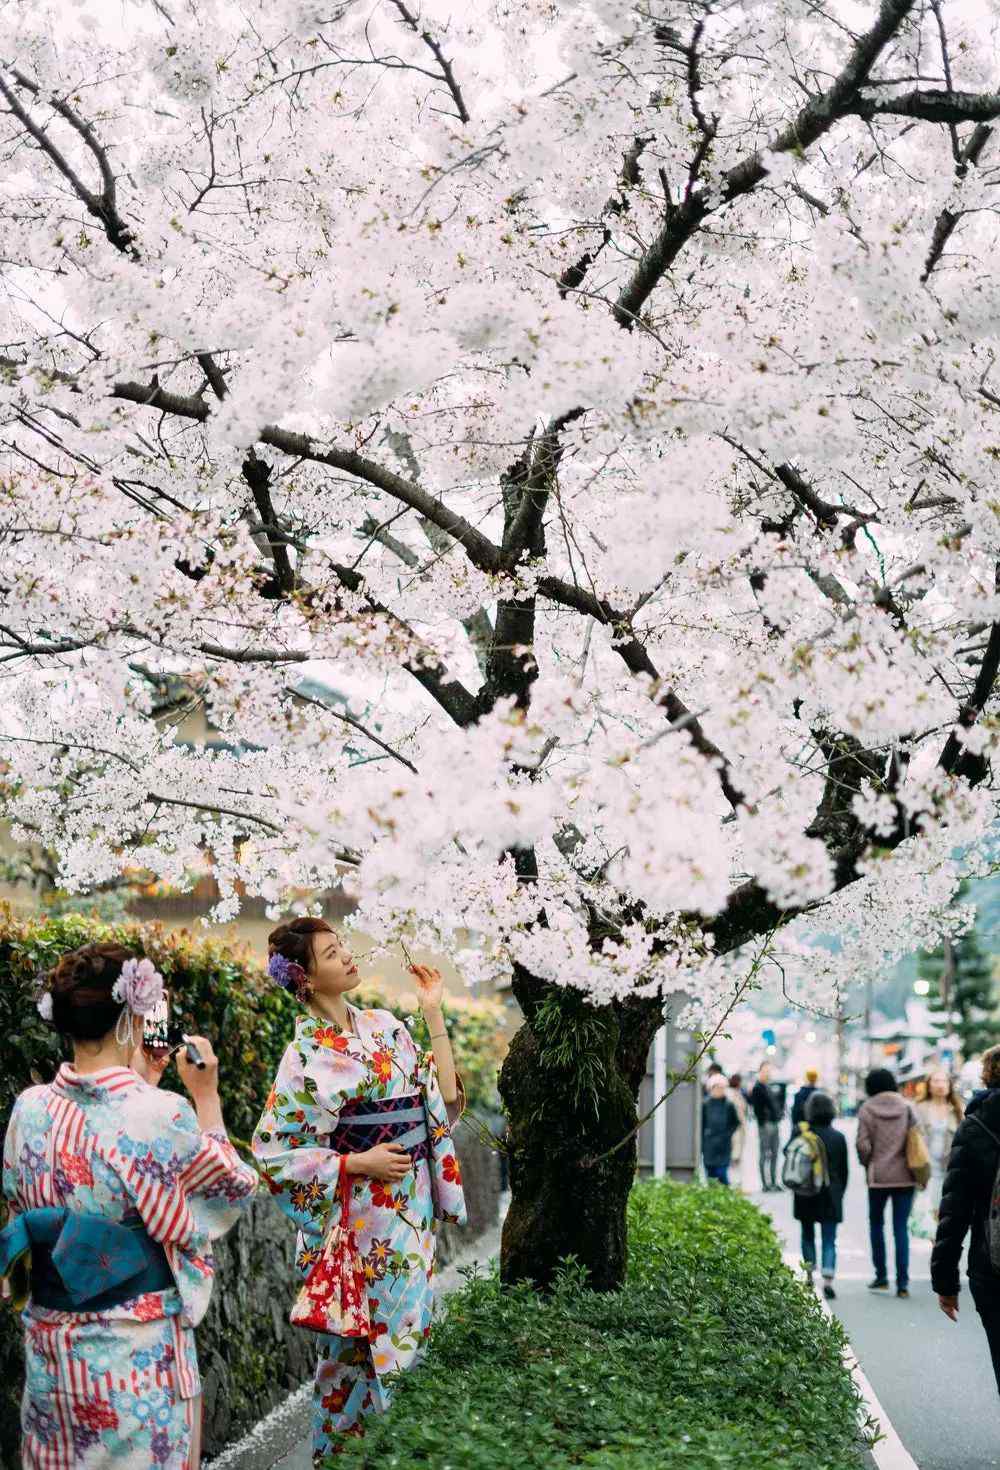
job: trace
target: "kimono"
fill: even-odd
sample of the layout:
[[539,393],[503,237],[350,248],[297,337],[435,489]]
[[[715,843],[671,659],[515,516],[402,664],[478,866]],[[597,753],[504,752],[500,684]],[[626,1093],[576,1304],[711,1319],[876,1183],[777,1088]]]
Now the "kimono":
[[[28,1223],[60,1214],[85,1235],[87,1229],[125,1236],[127,1227],[164,1261],[160,1279],[171,1284],[96,1311],[56,1311],[28,1301],[21,1315],[25,1334],[26,1382],[22,1411],[22,1463],[26,1470],[151,1470],[188,1470],[197,1442],[200,1384],[193,1329],[207,1309],[214,1278],[210,1242],[228,1231],[257,1190],[257,1173],[238,1158],[224,1131],[201,1132],[192,1106],[182,1097],[149,1085],[130,1069],[116,1067],[83,1076],[64,1064],[51,1084],[27,1089],[15,1102],[4,1144],[2,1184],[11,1216],[4,1245],[24,1234]],[[66,1285],[101,1304],[88,1280],[112,1269],[105,1254],[78,1255],[72,1267],[81,1279],[74,1283],[65,1267]]]
[[[321,1335],[314,1399],[313,1456],[317,1466],[336,1451],[344,1434],[361,1434],[365,1414],[385,1412],[391,1396],[385,1376],[414,1365],[430,1332],[434,1296],[435,1220],[467,1223],[461,1176],[432,1054],[420,1054],[406,1027],[389,1012],[349,1008],[356,1034],[346,1034],[310,1015],[300,1016],[251,1144],[275,1199],[298,1228],[296,1264],[304,1276],[317,1260],[332,1211],[341,1211],[340,1184],[349,1189],[349,1223],[356,1236],[367,1288],[370,1329],[366,1339]],[[368,1120],[407,1102],[423,1103],[427,1126],[427,1142],[413,1151],[414,1166],[399,1184],[389,1185],[365,1176],[340,1177],[345,1155],[371,1146],[371,1134],[352,1143],[351,1114]],[[398,1114],[410,1118],[415,1108]]]

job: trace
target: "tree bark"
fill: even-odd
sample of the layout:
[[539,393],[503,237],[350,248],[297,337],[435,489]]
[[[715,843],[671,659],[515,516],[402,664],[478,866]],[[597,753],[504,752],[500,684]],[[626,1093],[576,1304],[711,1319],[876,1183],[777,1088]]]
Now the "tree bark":
[[578,992],[521,977],[521,990],[531,986],[536,1003],[528,1007],[528,1018],[515,1036],[500,1075],[500,1090],[509,1121],[508,1139],[512,1200],[504,1227],[501,1251],[501,1278],[508,1285],[525,1279],[543,1291],[551,1286],[560,1262],[571,1255],[585,1268],[592,1289],[607,1291],[621,1287],[627,1265],[626,1204],[636,1169],[636,1138],[599,1160],[633,1130],[637,1122],[636,1089],[622,1050],[624,1028],[615,1008],[590,1006]]

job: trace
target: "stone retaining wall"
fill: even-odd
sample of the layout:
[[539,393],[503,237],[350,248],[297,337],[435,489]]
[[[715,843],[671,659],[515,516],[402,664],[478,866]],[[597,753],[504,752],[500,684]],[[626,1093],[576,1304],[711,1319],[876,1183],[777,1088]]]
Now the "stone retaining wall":
[[[317,1351],[315,1335],[289,1326],[288,1315],[293,1293],[295,1233],[288,1221],[268,1199],[254,1203],[249,1215],[214,1247],[218,1271],[211,1307],[197,1334],[204,1395],[204,1447],[206,1456],[217,1455],[227,1443],[238,1438],[312,1375]],[[441,1227],[438,1258],[443,1265],[497,1225],[499,1205],[499,1168],[496,1153],[483,1147],[467,1130],[458,1127],[456,1145],[462,1169],[469,1219],[467,1228]]]

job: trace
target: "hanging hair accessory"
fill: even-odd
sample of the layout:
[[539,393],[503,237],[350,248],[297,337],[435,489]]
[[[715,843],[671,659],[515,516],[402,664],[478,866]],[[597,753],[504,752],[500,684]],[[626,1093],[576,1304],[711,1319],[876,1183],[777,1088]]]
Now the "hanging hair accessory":
[[51,1023],[53,1019],[53,998],[50,990],[44,989],[36,1000],[37,1009],[41,1017],[47,1022]]
[[112,990],[112,998],[126,1006],[128,1013],[145,1017],[162,1004],[164,997],[164,979],[149,959],[144,957],[138,960],[133,958],[123,964],[121,973]]
[[307,979],[306,971],[296,962],[288,959],[279,953],[275,952],[270,955],[267,966],[267,972],[274,982],[291,994],[297,994]]

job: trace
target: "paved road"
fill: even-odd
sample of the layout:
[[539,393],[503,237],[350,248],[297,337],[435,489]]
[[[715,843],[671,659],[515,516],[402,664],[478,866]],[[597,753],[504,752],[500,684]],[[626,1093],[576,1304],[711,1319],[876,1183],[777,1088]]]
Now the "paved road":
[[[961,1293],[959,1323],[953,1325],[941,1314],[929,1283],[930,1242],[911,1240],[911,1298],[905,1301],[866,1290],[872,1274],[868,1244],[867,1205],[863,1177],[853,1155],[853,1128],[847,1124],[852,1150],[852,1175],[845,1204],[845,1220],[838,1234],[838,1298],[831,1306],[845,1326],[856,1355],[883,1408],[919,1470],[992,1470],[1000,1465],[1000,1406],[985,1337],[967,1290]],[[792,1215],[792,1197],[786,1192],[770,1195],[756,1194],[751,1197],[770,1214],[783,1239],[789,1260],[798,1259],[799,1231]]]

